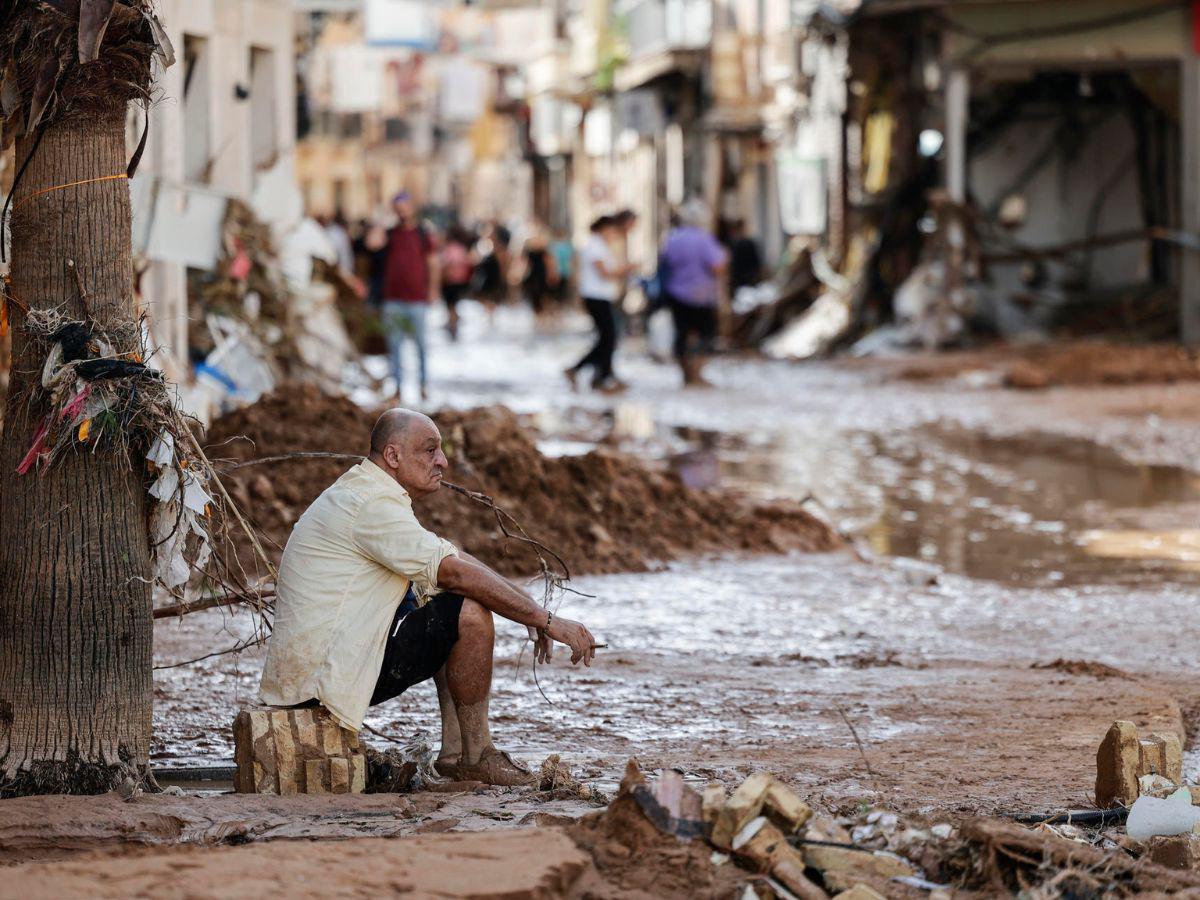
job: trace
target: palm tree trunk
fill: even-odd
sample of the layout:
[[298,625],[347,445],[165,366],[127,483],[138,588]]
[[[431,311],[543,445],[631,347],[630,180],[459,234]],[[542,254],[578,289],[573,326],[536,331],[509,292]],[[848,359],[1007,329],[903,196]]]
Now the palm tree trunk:
[[[40,395],[40,372],[48,347],[24,331],[25,316],[13,308],[13,367],[0,450],[0,796],[46,792],[91,793],[108,791],[128,777],[140,778],[148,766],[152,703],[151,573],[142,449],[125,453],[111,440],[67,453],[50,468],[20,476],[15,471],[47,409]],[[122,173],[126,164],[123,114],[114,113],[48,126],[20,184],[12,218],[12,291],[32,309],[58,309],[71,319],[85,319],[72,259],[87,293],[87,312],[103,331],[137,321],[132,282],[129,182],[109,179],[33,195],[47,188]],[[19,140],[16,159],[23,161],[34,146],[31,136]]]

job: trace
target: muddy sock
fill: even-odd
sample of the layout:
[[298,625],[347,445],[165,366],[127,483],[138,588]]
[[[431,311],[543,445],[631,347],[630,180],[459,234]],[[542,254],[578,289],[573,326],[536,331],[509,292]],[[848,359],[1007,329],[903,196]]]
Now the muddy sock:
[[462,741],[462,753],[461,760],[463,764],[472,765],[478,762],[481,752],[492,744],[488,719],[488,701],[486,700],[473,704],[458,704],[456,708]]

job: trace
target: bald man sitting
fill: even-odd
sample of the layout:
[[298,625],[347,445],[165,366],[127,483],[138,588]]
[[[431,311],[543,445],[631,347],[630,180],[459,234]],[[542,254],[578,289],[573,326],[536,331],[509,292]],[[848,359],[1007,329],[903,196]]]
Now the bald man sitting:
[[443,722],[437,771],[456,780],[476,780],[495,785],[519,785],[532,780],[531,772],[492,745],[487,718],[493,664],[494,614],[529,627],[538,661],[550,660],[552,641],[569,646],[572,662],[590,664],[595,652],[593,637],[582,624],[557,617],[532,600],[527,593],[474,558],[423,528],[414,515],[411,500],[439,490],[447,463],[436,424],[426,416],[403,409],[385,411],[372,430],[369,457],[342,475],[309,506],[292,530],[279,569],[275,622],[261,684],[262,701],[277,706],[323,705],[345,728],[360,731],[367,708],[394,698],[413,685],[434,678]]

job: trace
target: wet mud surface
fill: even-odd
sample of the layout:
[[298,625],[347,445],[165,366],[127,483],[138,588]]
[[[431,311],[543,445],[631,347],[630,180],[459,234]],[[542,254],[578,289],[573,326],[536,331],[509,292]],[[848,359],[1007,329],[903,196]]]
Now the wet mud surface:
[[[518,628],[500,622],[493,712],[496,743],[534,765],[559,752],[577,775],[611,792],[631,755],[648,770],[677,766],[697,785],[714,778],[732,785],[751,770],[768,769],[834,810],[869,800],[932,819],[982,813],[1089,807],[1096,746],[1114,718],[1184,732],[1200,703],[1189,684],[1199,632],[1194,623],[1197,547],[1190,535],[1200,504],[1192,463],[1200,449],[1200,386],[1192,384],[1053,388],[1031,394],[951,381],[898,381],[894,363],[782,365],[729,359],[711,367],[711,391],[679,392],[674,372],[631,355],[620,361],[633,389],[618,400],[570,392],[557,373],[588,342],[584,333],[537,337],[514,319],[489,330],[468,318],[466,352],[433,354],[434,407],[505,403],[540,431],[542,452],[573,456],[604,442],[702,487],[715,486],[756,498],[802,501],[852,537],[862,553],[708,556],[649,566],[652,571],[582,576],[560,613],[584,621],[608,646],[591,669],[574,670],[561,658],[537,672],[548,703],[534,685]],[[155,765],[224,765],[232,757],[229,726],[239,704],[254,701],[263,653],[253,650],[156,671]],[[417,807],[401,824],[360,821],[353,834],[383,834],[382,828],[473,830],[533,823],[541,807],[518,791],[409,798]],[[246,615],[216,610],[156,624],[156,661],[163,666],[229,645],[250,631]],[[433,686],[422,685],[370,714],[368,724],[406,741],[418,730],[437,733]],[[545,815],[579,815],[587,806],[558,801]]]
[[[1198,508],[1196,478],[1185,465],[1198,441],[1189,408],[1200,410],[1200,385],[1050,389],[1036,394],[894,379],[895,362],[780,365],[731,359],[712,365],[710,391],[679,392],[672,371],[630,355],[623,371],[634,387],[616,400],[571,392],[556,374],[583,335],[538,336],[503,318],[496,329],[469,342],[470,358],[434,354],[435,407],[505,402],[540,432],[543,453],[573,456],[607,443],[675,473],[696,488],[720,487],[756,498],[802,500],[856,540],[865,560],[848,553],[720,558],[665,564],[658,571],[583,577],[576,585],[595,599],[571,597],[561,613],[582,619],[611,646],[591,670],[573,671],[560,660],[538,673],[552,706],[535,689],[517,630],[501,624],[494,706],[497,741],[532,762],[561,751],[577,773],[612,788],[627,757],[727,779],[764,767],[837,801],[871,788],[859,753],[838,706],[857,728],[882,788],[899,806],[991,812],[1015,805],[1053,808],[1087,801],[1096,743],[1116,716],[1180,724],[1178,679],[1160,677],[1188,670],[1196,630],[1188,623],[1196,572],[1162,535],[1186,531]],[[157,761],[173,765],[221,761],[235,705],[253,699],[260,653],[252,652],[159,673]],[[420,686],[372,715],[368,722],[389,733],[436,732],[433,688]],[[210,645],[222,612],[159,624],[158,654],[165,663]],[[1030,667],[1063,659],[1100,663],[1126,673],[1113,678]],[[1148,547],[1096,547],[1103,532],[1136,532]],[[512,340],[526,351],[514,361]]]

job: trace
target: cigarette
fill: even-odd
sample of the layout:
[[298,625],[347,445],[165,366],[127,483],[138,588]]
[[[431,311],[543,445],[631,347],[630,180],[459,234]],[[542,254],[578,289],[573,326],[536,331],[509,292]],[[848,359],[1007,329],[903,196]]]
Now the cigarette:
[[604,644],[595,644],[591,645],[591,649],[604,649],[608,648],[608,644],[606,643]]

